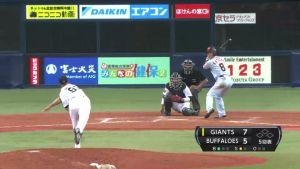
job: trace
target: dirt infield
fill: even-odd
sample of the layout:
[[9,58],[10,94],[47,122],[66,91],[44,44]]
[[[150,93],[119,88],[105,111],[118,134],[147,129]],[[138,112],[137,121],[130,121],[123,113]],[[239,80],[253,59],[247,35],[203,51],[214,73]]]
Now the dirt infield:
[[65,169],[90,169],[94,168],[88,165],[92,163],[102,163],[115,165],[117,169],[197,169],[227,166],[256,165],[263,163],[267,160],[262,158],[231,155],[217,155],[205,153],[189,154],[165,153],[132,150],[116,149],[43,149],[41,150],[33,150],[19,151],[8,153],[4,153],[0,154],[0,168],[11,169]]
[[[68,168],[79,169],[93,169],[89,164],[93,162],[102,163],[110,163],[116,165],[118,169],[168,169],[209,168],[230,166],[253,165],[264,163],[266,159],[255,157],[244,156],[220,155],[209,153],[180,154],[174,153],[164,153],[143,151],[116,149],[82,149],[78,150],[72,149],[43,149],[41,150],[30,150],[2,153],[0,155],[0,169],[30,169],[41,168],[45,169],[56,168],[63,169]],[[89,121],[86,130],[194,130],[196,126],[251,126],[280,125],[285,130],[300,130],[300,113],[260,112],[231,112],[227,118],[223,119],[203,119],[203,112],[200,117],[186,117],[176,113],[169,117],[163,117],[156,113],[147,112],[149,113],[92,113]],[[2,115],[0,119],[0,132],[27,131],[58,130],[70,130],[71,126],[69,117],[67,113],[40,113],[38,114],[16,115]]]
[[[300,130],[300,113],[264,112],[231,112],[227,118],[221,119],[213,119],[215,118],[204,119],[203,116],[198,117],[194,116],[187,117],[177,113],[172,113],[175,115],[168,117],[163,117],[156,113],[147,112],[149,113],[92,113],[87,126],[86,130],[184,130],[194,130],[196,126],[260,126],[280,125],[285,130]],[[23,131],[52,130],[63,130],[70,129],[71,125],[68,113],[47,113],[41,114],[13,115],[2,115],[0,119],[0,132]]]

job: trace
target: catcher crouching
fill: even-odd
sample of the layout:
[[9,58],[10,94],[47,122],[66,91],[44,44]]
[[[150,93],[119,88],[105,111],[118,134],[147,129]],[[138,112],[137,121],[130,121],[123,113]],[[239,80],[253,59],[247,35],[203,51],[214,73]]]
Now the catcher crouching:
[[164,91],[162,95],[161,106],[162,104],[161,111],[161,115],[166,116],[170,116],[171,114],[171,108],[178,112],[183,114],[185,116],[198,116],[198,111],[196,111],[190,108],[190,103],[192,96],[192,94],[190,90],[182,80],[182,78],[179,73],[175,72],[171,74],[170,81],[170,82],[166,84]]

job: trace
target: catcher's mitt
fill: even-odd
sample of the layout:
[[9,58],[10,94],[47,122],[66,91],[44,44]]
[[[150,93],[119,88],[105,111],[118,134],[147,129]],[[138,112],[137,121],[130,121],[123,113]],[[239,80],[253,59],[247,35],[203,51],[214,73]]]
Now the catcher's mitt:
[[165,101],[174,102],[182,103],[183,101],[182,102],[182,97],[181,97],[177,95],[175,95],[170,92],[167,92],[163,93],[163,99],[164,97]]
[[171,95],[169,98],[171,102],[176,102],[181,103],[182,101],[182,97],[181,97],[177,95]]

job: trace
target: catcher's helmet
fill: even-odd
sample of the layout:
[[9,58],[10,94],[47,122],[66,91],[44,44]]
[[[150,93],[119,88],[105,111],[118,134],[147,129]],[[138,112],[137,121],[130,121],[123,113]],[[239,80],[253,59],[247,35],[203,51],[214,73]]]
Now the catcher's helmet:
[[182,78],[178,72],[173,72],[170,78],[170,87],[171,87],[176,90],[178,90],[183,84]]
[[64,75],[59,78],[59,83],[62,85],[64,85],[68,83],[68,80],[66,76]]
[[213,55],[216,55],[217,52],[215,47],[211,46],[210,45],[207,49],[207,53],[213,53]]
[[183,63],[182,61],[181,67],[182,66],[184,70],[184,74],[191,74],[192,70],[195,65],[195,64],[192,60],[188,59],[186,59],[186,61],[185,59]]

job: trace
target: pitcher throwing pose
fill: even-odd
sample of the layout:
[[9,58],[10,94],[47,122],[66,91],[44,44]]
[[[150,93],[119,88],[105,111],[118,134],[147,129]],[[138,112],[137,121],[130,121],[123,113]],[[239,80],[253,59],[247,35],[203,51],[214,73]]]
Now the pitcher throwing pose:
[[72,125],[75,137],[74,139],[75,141],[75,148],[80,148],[80,142],[82,135],[84,129],[88,121],[90,113],[91,108],[91,104],[89,99],[84,92],[80,88],[75,85],[68,83],[68,80],[66,76],[63,76],[59,78],[59,82],[61,87],[61,90],[59,96],[51,103],[43,109],[43,111],[47,111],[51,109],[53,107],[62,103],[63,107],[67,110],[69,111],[69,113],[72,123]]
[[206,98],[206,109],[207,113],[204,118],[209,118],[210,116],[214,111],[213,106],[213,99],[215,99],[216,107],[218,114],[219,115],[215,118],[222,118],[226,117],[226,114],[223,100],[222,98],[226,91],[231,88],[231,87],[233,83],[231,78],[228,73],[224,64],[224,59],[220,57],[216,56],[216,49],[213,47],[208,47],[207,50],[207,56],[205,64],[203,66],[204,69],[211,69],[211,73],[212,73],[216,81],[214,85],[212,87],[208,92]]

